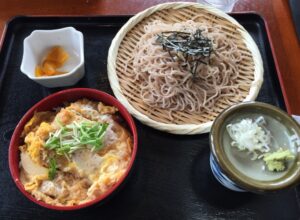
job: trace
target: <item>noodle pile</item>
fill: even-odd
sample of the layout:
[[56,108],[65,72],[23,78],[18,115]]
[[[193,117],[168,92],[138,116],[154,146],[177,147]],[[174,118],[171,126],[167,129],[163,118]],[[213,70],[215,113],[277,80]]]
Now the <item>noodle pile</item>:
[[[134,79],[135,83],[139,84],[141,89],[140,94],[143,101],[151,107],[156,107],[173,111],[185,111],[193,113],[199,113],[205,111],[210,111],[220,97],[228,96],[233,97],[239,95],[238,89],[240,85],[236,81],[239,75],[238,64],[242,58],[241,52],[238,49],[233,40],[228,38],[223,34],[220,26],[216,25],[213,26],[208,24],[195,22],[191,20],[179,23],[169,24],[157,20],[149,24],[144,27],[145,34],[140,39],[135,49],[134,56],[128,60],[127,65],[131,62],[133,66],[133,71],[125,71],[125,74]],[[156,42],[158,34],[167,31],[181,31],[193,33],[199,28],[203,35],[212,41],[213,48],[213,52],[210,57],[210,61],[209,65],[203,64],[199,64],[194,75],[189,72],[187,68],[181,66],[178,62],[174,61],[167,51],[163,50],[162,46]]]

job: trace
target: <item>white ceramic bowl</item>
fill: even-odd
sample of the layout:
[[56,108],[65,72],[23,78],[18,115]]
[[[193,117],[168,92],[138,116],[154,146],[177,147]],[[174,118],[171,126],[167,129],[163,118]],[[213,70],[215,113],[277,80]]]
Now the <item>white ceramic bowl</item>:
[[[31,33],[24,41],[23,46],[24,46],[22,63],[21,64],[21,71],[31,79],[40,84],[46,87],[52,88],[55,87],[70,86],[76,84],[84,75],[84,57],[83,34],[72,27],[67,27],[65,28],[49,30],[36,30]],[[53,46],[60,46],[64,48],[68,53],[70,57],[64,66],[59,70],[66,72],[65,74],[53,76],[37,77],[35,75],[35,70],[36,66],[40,64],[45,55]]]

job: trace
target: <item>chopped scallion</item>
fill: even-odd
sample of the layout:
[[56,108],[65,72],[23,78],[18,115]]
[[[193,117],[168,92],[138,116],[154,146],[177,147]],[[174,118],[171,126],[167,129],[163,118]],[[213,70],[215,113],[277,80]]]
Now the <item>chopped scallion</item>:
[[103,138],[108,126],[108,123],[90,122],[83,122],[79,123],[75,122],[64,127],[60,122],[60,129],[53,133],[51,133],[48,139],[45,144],[45,147],[51,150],[55,150],[57,154],[62,155],[70,154],[76,150],[84,148],[84,147],[89,148],[93,151],[99,151],[103,146]]
[[57,169],[57,164],[55,159],[54,158],[50,158],[49,163],[48,177],[51,181],[52,180],[55,178]]

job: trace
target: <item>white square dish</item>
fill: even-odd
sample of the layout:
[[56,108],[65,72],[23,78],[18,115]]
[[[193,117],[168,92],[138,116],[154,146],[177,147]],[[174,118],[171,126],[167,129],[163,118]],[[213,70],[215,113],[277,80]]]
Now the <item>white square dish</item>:
[[[79,31],[72,27],[67,27],[65,28],[49,30],[36,30],[32,32],[29,36],[24,39],[23,48],[24,46],[22,61],[20,70],[31,79],[36,82],[46,87],[52,88],[57,87],[70,86],[76,84],[84,75],[84,55],[83,34]],[[70,57],[66,63],[61,69],[62,71],[67,72],[60,75],[36,77],[35,74],[35,70],[36,66],[40,63],[46,53],[54,46],[60,46],[64,48],[70,56]]]

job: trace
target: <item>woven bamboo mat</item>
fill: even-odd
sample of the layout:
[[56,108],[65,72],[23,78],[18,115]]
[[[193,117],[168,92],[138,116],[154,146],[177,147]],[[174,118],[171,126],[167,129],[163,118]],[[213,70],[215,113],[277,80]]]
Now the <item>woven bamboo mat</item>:
[[[229,16],[217,10],[196,4],[190,3],[170,3],[163,4],[147,12],[147,10],[135,16],[136,18],[131,20],[125,29],[120,29],[121,35],[115,36],[123,39],[119,40],[119,45],[112,45],[112,47],[118,46],[115,55],[110,49],[109,60],[107,61],[112,62],[110,55],[115,62],[113,66],[114,71],[110,71],[111,65],[108,66],[109,75],[115,75],[115,77],[109,76],[112,87],[118,87],[113,89],[117,97],[124,105],[124,97],[126,100],[126,105],[131,105],[134,110],[129,110],[131,113],[146,116],[144,117],[137,117],[145,123],[162,130],[166,130],[172,133],[201,133],[210,130],[201,126],[205,124],[209,126],[218,114],[228,107],[234,104],[255,99],[262,82],[262,64],[259,52],[255,44],[249,34],[233,19],[227,20]],[[214,107],[209,111],[204,111],[201,113],[192,113],[184,111],[173,111],[170,116],[170,111],[163,109],[150,107],[142,101],[140,94],[140,84],[127,76],[126,71],[133,71],[132,62],[128,62],[134,55],[134,50],[140,38],[144,33],[144,26],[156,20],[160,20],[167,23],[175,23],[193,20],[196,22],[205,22],[213,25],[217,24],[222,26],[222,30],[226,36],[234,41],[242,55],[242,59],[238,64],[239,76],[236,82],[244,85],[239,87],[239,95],[234,97],[223,97],[219,98]],[[198,131],[189,132],[187,127],[181,128],[175,125],[199,125]],[[111,82],[117,78],[118,82],[117,85]],[[173,126],[168,128],[164,129],[164,126],[169,124]],[[122,94],[122,97],[118,97],[116,90]],[[117,41],[112,43],[118,44]],[[152,122],[147,123],[147,120]],[[157,127],[154,123],[157,122]],[[254,60],[255,56],[257,60]]]

